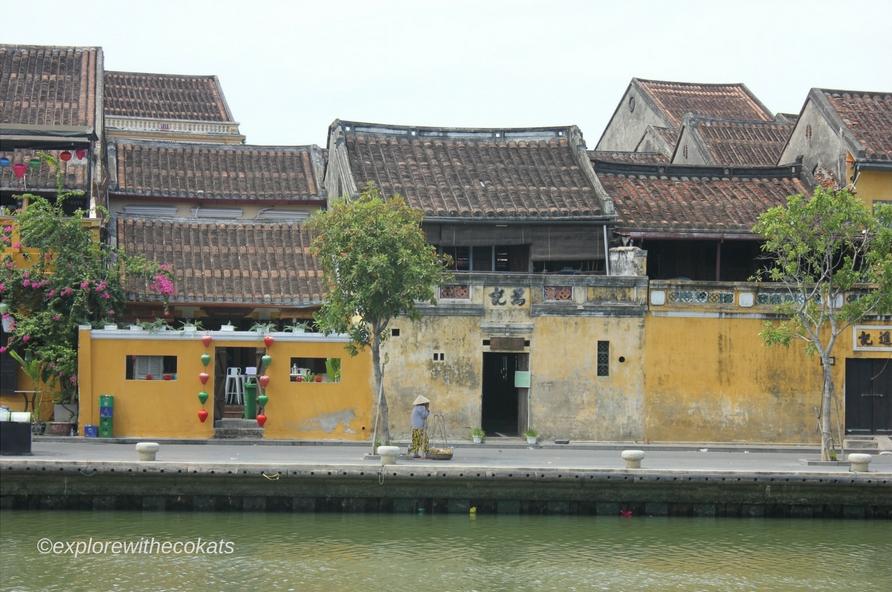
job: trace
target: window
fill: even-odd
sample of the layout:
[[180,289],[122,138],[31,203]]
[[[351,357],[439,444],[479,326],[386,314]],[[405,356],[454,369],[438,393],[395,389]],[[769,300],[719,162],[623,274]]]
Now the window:
[[177,380],[177,356],[150,356],[128,355],[126,358],[126,380]]
[[609,376],[609,341],[597,341],[597,376]]
[[528,268],[529,254],[529,245],[518,245],[514,246],[450,246],[438,247],[439,251],[449,255],[453,260],[451,269],[458,271],[479,271],[483,272],[500,271],[513,271],[526,272]]
[[341,376],[341,358],[304,358],[292,357],[290,360],[290,370],[289,377],[291,382],[301,382],[334,383],[340,382]]

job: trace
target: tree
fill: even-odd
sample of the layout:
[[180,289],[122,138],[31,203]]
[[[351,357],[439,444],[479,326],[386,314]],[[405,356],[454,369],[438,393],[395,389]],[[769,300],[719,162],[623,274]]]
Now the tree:
[[836,398],[830,357],[838,337],[849,327],[870,316],[884,314],[892,310],[892,207],[878,204],[873,212],[846,189],[826,189],[819,186],[810,198],[798,195],[788,197],[786,206],[773,207],[760,216],[753,230],[765,239],[762,249],[770,258],[771,264],[760,276],[782,284],[788,292],[787,302],[777,308],[783,320],[766,322],[760,334],[765,343],[787,345],[797,339],[805,342],[807,351],[820,357],[823,383],[819,415],[822,459],[828,461],[832,457],[831,413]]
[[0,352],[14,351],[33,381],[35,369],[41,381],[58,388],[57,403],[75,400],[77,390],[77,348],[78,326],[113,318],[120,313],[124,303],[123,278],[147,280],[164,302],[172,289],[170,269],[139,257],[129,257],[100,242],[96,233],[88,227],[82,209],[67,215],[64,205],[68,199],[82,195],[81,191],[65,191],[62,185],[62,176],[55,158],[45,153],[39,153],[41,160],[56,176],[57,194],[54,202],[32,193],[16,196],[29,204],[14,212],[11,220],[0,225],[0,296],[3,302],[3,319],[11,334],[8,342],[0,345]]
[[[435,287],[446,279],[445,258],[437,254],[436,249],[427,243],[421,227],[422,213],[411,208],[399,195],[384,199],[374,185],[369,184],[355,200],[344,199],[335,201],[329,210],[315,214],[307,224],[314,235],[311,250],[320,262],[328,290],[326,298],[315,319],[324,331],[350,334],[351,342],[349,349],[353,356],[366,347],[371,347],[375,391],[382,430],[382,441],[388,444],[390,437],[387,400],[383,388],[383,367],[380,349],[387,336],[388,325],[393,318],[402,315],[417,319],[416,301],[432,301]],[[377,418],[373,431],[379,426]]]

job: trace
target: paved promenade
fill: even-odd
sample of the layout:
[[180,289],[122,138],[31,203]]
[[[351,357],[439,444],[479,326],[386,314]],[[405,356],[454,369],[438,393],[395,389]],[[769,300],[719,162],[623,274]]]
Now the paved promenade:
[[[398,464],[422,467],[470,467],[595,470],[624,468],[619,452],[623,448],[637,448],[647,451],[642,469],[690,471],[713,471],[795,473],[848,473],[847,465],[808,465],[805,460],[816,461],[819,457],[816,448],[804,447],[800,450],[786,448],[779,452],[756,446],[722,446],[714,448],[673,447],[626,444],[546,445],[540,448],[528,448],[515,439],[481,445],[457,445],[453,460],[446,461],[400,458]],[[371,450],[368,445],[342,445],[220,444],[167,444],[162,442],[157,461],[163,463],[180,463],[188,465],[235,465],[242,464],[278,466],[341,466],[376,465],[378,461],[363,458]],[[4,462],[40,464],[44,462],[113,463],[137,461],[134,443],[111,443],[91,441],[49,441],[35,440],[32,456],[2,457]],[[872,472],[892,473],[892,455],[881,455],[873,451],[874,459],[870,466]]]

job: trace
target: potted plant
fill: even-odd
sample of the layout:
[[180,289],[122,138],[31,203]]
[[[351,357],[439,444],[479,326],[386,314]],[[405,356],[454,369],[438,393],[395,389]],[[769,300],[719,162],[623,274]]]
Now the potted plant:
[[341,362],[340,358],[326,358],[325,364],[326,368],[326,374],[329,382],[335,383],[340,381],[341,373]]
[[539,435],[537,431],[529,427],[523,434],[526,438],[527,442],[531,446],[536,444]]
[[156,332],[165,331],[169,329],[169,324],[166,320],[157,318],[151,322],[144,322],[139,325],[145,330],[153,333]]
[[137,318],[135,322],[130,324],[129,326],[129,330],[131,331],[138,332],[144,331],[143,327],[144,323],[140,322],[141,321]]
[[265,335],[272,332],[275,332],[276,327],[275,323],[269,322],[258,322],[251,325],[250,331],[256,332],[260,335]]
[[476,427],[471,429],[471,436],[473,443],[477,444],[481,444],[485,438],[485,432],[481,427]]
[[287,332],[298,333],[305,333],[307,328],[307,322],[305,321],[294,320],[291,324],[285,326],[284,330]]
[[226,321],[226,323],[222,325],[221,324],[220,330],[222,331],[226,331],[230,332],[235,331],[235,327],[230,321]]
[[198,330],[203,328],[202,321],[198,320],[189,319],[181,322],[183,331],[189,333],[193,333]]

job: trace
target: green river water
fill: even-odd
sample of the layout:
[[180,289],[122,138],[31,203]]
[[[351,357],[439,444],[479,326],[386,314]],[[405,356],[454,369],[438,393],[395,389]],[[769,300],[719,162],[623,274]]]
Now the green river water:
[[[259,592],[421,591],[481,591],[672,590],[683,591],[892,591],[892,523],[876,521],[582,517],[232,513],[44,512],[0,511],[0,590],[64,591],[225,590]],[[152,546],[150,553],[112,553],[111,543]],[[59,552],[40,553],[41,539],[48,539]],[[78,542],[84,548],[92,544],[94,553],[74,555]],[[188,547],[180,554],[172,549],[176,542]],[[109,544],[109,553],[96,553],[102,544]],[[206,554],[193,552],[201,540]],[[166,552],[160,550],[163,542],[172,547]]]

